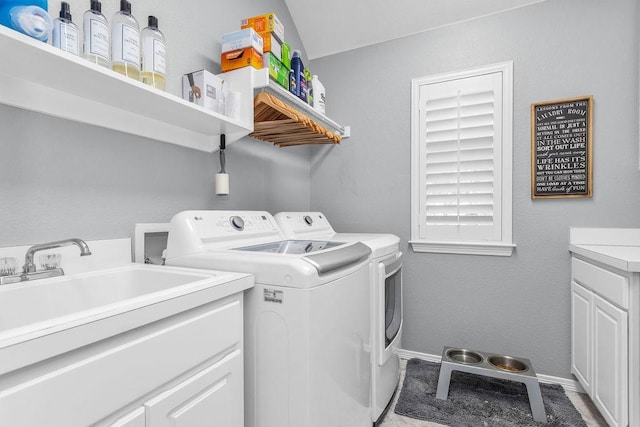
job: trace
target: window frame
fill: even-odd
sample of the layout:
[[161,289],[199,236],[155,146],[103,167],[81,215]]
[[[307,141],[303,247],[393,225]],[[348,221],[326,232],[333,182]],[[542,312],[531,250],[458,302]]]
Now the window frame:
[[[411,84],[411,238],[410,243],[414,252],[506,256],[511,256],[515,247],[512,237],[512,164],[513,128],[513,60],[500,63],[461,71],[440,74],[412,79]],[[493,148],[501,151],[501,164],[494,167],[494,171],[498,171],[500,178],[500,218],[501,240],[481,240],[463,241],[433,240],[428,237],[420,239],[420,216],[421,204],[425,202],[420,197],[420,178],[426,171],[426,162],[421,162],[420,153],[420,129],[421,125],[420,106],[420,88],[425,85],[448,82],[454,80],[486,75],[495,73],[502,73],[502,115],[501,119],[502,141],[501,146]]]

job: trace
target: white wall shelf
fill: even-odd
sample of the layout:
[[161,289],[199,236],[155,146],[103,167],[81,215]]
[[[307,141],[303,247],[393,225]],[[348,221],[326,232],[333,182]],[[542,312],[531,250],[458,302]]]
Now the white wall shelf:
[[232,89],[242,93],[242,120],[234,120],[186,101],[174,95],[161,91],[70,54],[0,25],[0,50],[4,56],[0,64],[0,103],[65,119],[102,127],[208,152],[216,151],[219,146],[219,135],[225,133],[229,143],[248,135],[253,129],[253,112],[252,105],[253,89],[267,84],[269,70],[255,70],[249,67],[226,74]]

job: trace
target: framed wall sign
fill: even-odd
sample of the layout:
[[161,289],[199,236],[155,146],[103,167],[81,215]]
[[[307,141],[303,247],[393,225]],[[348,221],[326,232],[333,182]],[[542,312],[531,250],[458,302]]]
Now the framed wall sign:
[[593,118],[593,96],[582,97],[535,103],[531,105],[531,192],[532,198],[559,198],[592,197],[592,140]]

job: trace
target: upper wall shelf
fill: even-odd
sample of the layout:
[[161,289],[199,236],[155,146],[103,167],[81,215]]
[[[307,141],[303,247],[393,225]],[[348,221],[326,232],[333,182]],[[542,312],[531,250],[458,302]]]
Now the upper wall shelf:
[[251,107],[253,88],[267,84],[268,74],[249,67],[225,74],[231,84],[231,88],[241,92],[243,105],[241,120],[233,120],[225,116],[195,105],[175,96],[138,82],[0,25],[0,50],[4,56],[0,64],[0,103],[20,108],[183,146],[209,152],[217,151],[219,144],[219,134],[227,134],[227,142],[232,142],[248,134],[253,130],[252,111]]

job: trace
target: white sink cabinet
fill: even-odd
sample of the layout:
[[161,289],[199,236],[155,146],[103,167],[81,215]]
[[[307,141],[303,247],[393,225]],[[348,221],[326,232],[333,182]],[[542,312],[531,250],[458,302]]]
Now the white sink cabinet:
[[571,265],[571,370],[610,426],[628,427],[640,427],[640,326],[640,230],[606,229],[571,229],[570,237]]
[[[174,289],[152,293],[137,298],[137,304],[126,301],[91,310],[84,319],[70,319],[65,329],[64,322],[56,322],[50,333],[18,328],[12,339],[5,330],[5,339],[0,342],[0,358],[7,355],[20,360],[22,354],[27,361],[0,375],[0,425],[64,427],[96,425],[101,426],[183,426],[206,425],[243,426],[243,291],[253,286],[253,277],[245,274],[209,272],[210,278],[182,285]],[[61,351],[59,355],[39,349],[38,341]]]

